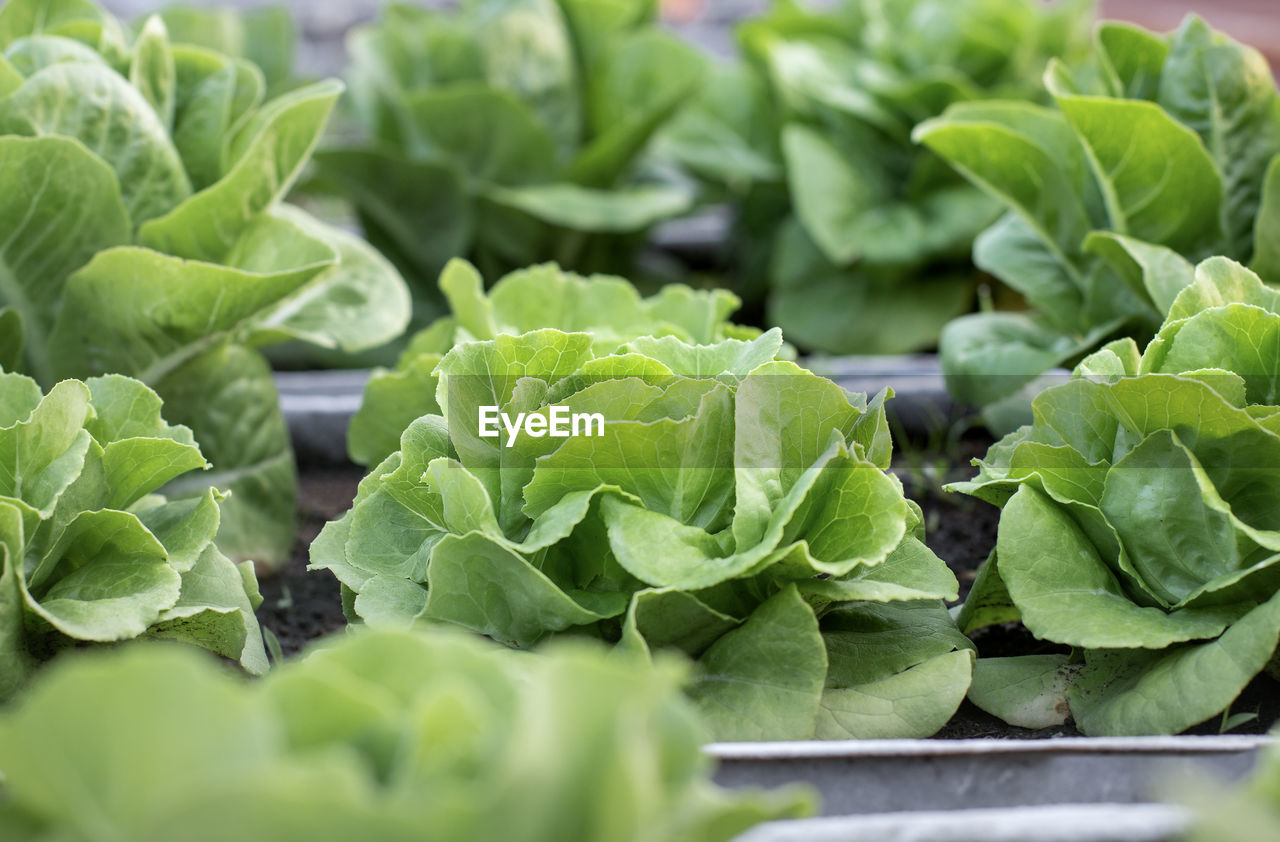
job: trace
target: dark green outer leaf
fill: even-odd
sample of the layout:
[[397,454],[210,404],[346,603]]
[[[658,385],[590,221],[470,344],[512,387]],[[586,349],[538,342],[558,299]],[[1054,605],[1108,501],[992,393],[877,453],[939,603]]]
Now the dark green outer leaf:
[[405,149],[414,160],[434,161],[451,165],[470,181],[506,185],[530,183],[549,177],[554,169],[554,148],[550,137],[527,104],[508,92],[480,84],[459,84],[445,88],[420,91],[409,95],[406,104],[414,133]]
[[439,163],[413,162],[398,153],[370,147],[321,150],[314,157],[324,186],[333,188],[354,204],[369,235],[374,229],[404,256],[403,270],[420,288],[431,284],[451,257],[469,252],[472,235],[472,207],[460,174],[453,168]]
[[835,267],[827,261],[798,224],[791,223],[781,229],[772,267],[774,290],[767,302],[770,321],[781,326],[788,335],[800,337],[806,349],[838,354],[908,353],[932,346],[944,325],[968,308],[972,295],[971,286],[963,276],[945,274],[925,280],[912,268],[859,263],[849,267]]
[[1280,96],[1266,61],[1256,50],[1217,38],[1200,19],[1189,17],[1174,37],[1160,82],[1158,102],[1180,121],[1198,133],[1221,174],[1224,189],[1220,223],[1226,239],[1221,252],[1238,259],[1246,259],[1251,251],[1251,236],[1260,200],[1264,174],[1272,159],[1280,152]]
[[1067,692],[1074,719],[1085,734],[1103,736],[1178,733],[1228,708],[1252,678],[1261,671],[1273,655],[1280,638],[1280,595],[1276,595],[1239,620],[1217,639],[1160,650],[1104,650],[1086,654],[1086,664]]
[[644,31],[622,41],[611,50],[606,61],[588,77],[588,97],[592,123],[591,141],[578,152],[565,173],[566,178],[583,185],[602,188],[614,186],[634,165],[654,134],[696,90],[702,78],[703,59],[697,52],[664,33]]

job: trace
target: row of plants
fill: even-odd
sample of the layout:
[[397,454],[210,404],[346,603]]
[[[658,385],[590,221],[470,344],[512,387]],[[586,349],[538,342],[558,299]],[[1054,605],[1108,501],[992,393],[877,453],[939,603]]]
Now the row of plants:
[[[323,152],[311,191],[359,181],[365,240],[285,202],[316,148],[342,86],[257,67],[250,31],[177,14],[126,27],[85,0],[12,0],[0,9],[0,209],[9,222],[0,268],[0,700],[0,830],[7,839],[219,837],[276,834],[415,836],[428,821],[446,837],[729,839],[755,821],[805,811],[797,795],[729,796],[708,788],[700,741],[932,736],[966,699],[1013,725],[1044,728],[1070,719],[1086,735],[1177,733],[1226,711],[1273,660],[1280,637],[1280,459],[1280,294],[1266,286],[1275,87],[1255,54],[1191,21],[1170,37],[1104,24],[1089,59],[1051,66],[1044,102],[961,102],[918,128],[919,104],[1021,94],[1016,69],[1071,50],[1080,7],[990,3],[912,18],[869,3],[848,33],[789,3],[742,30],[772,85],[790,80],[769,179],[727,179],[723,195],[744,190],[786,232],[762,237],[743,213],[741,235],[764,249],[809,249],[796,278],[866,287],[959,260],[976,231],[978,265],[1020,290],[1041,312],[978,314],[950,326],[979,404],[1008,399],[1043,367],[1079,360],[1072,379],[1029,400],[1030,421],[991,447],[974,479],[951,487],[1002,508],[997,544],[962,606],[956,577],[925,544],[925,518],[891,470],[890,391],[855,396],[804,368],[780,331],[730,323],[743,300],[734,292],[529,266],[550,242],[569,260],[626,256],[666,202],[695,203],[698,186],[661,163],[662,148],[691,160],[750,161],[686,108],[688,66],[705,61],[651,27],[651,9],[618,0],[476,3],[456,17],[401,8],[358,36],[357,101],[378,143]],[[369,470],[349,510],[311,544],[312,576],[336,576],[352,634],[269,669],[256,573],[278,567],[294,538],[297,474],[264,348],[298,342],[356,352],[388,343],[410,326],[414,285],[421,324],[393,368],[375,372],[351,428],[349,455]],[[835,166],[871,153],[870,116],[899,126],[894,167],[868,163],[893,196],[888,212]],[[1053,649],[985,658],[967,635],[1016,622]],[[600,435],[552,438],[554,406],[601,418]],[[435,234],[454,238],[429,296],[423,249]],[[456,197],[443,226],[402,211],[435,194]],[[879,311],[828,299],[901,334],[903,300]],[[94,658],[69,651],[139,638],[172,638],[191,646],[130,645]],[[745,105],[727,81],[694,101],[711,110]],[[486,406],[525,423],[487,437],[476,424]],[[980,49],[992,26],[1009,35],[1017,55]],[[979,352],[982,323],[1019,342]],[[191,645],[266,678],[244,682]],[[643,222],[584,232],[573,217]],[[920,35],[889,48],[895,26]],[[936,69],[948,55],[967,83]]]
[[[973,309],[981,279],[968,255],[974,238],[1000,216],[1000,202],[969,184],[936,152],[913,141],[911,128],[956,103],[1005,98],[1048,101],[1040,75],[1049,59],[1087,60],[1093,3],[1086,0],[915,1],[895,4],[849,0],[819,12],[789,0],[738,27],[741,59],[711,60],[659,27],[655,0],[513,0],[499,4],[464,3],[454,12],[390,3],[378,22],[355,28],[348,38],[349,124],[321,154],[306,193],[337,195],[349,204],[367,238],[394,261],[412,287],[420,326],[441,312],[434,282],[450,257],[465,257],[491,279],[533,263],[554,260],[569,270],[621,274],[650,290],[675,279],[724,286],[740,296],[753,323],[782,327],[803,350],[838,353],[894,353],[932,348],[946,322]],[[647,248],[654,226],[709,206],[728,206],[733,228],[719,255],[690,266]]]
[[[258,599],[252,564],[233,565],[214,547],[220,495],[168,502],[153,489],[203,462],[188,430],[161,421],[156,394],[124,376],[62,382],[46,395],[22,375],[4,375],[0,446],[7,472],[3,548],[5,694],[17,700],[0,713],[0,826],[17,838],[159,838],[190,822],[224,834],[250,821],[333,834],[369,820],[405,835],[447,813],[448,838],[471,838],[516,816],[527,838],[606,838],[641,815],[670,838],[728,839],[753,822],[807,810],[798,795],[726,797],[705,789],[699,741],[929,736],[947,722],[963,698],[1019,727],[1044,728],[1072,719],[1086,735],[1174,733],[1221,713],[1273,661],[1280,635],[1275,455],[1280,455],[1276,399],[1280,296],[1241,265],[1217,257],[1201,264],[1146,351],[1123,339],[1088,357],[1069,381],[1035,398],[1036,421],[992,446],[976,478],[955,488],[1003,506],[997,545],[967,600],[952,614],[956,577],[924,546],[921,514],[886,467],[891,448],[882,395],[862,399],[788,361],[779,333],[693,345],[677,337],[543,329],[455,343],[436,366],[438,412],[411,421],[395,450],[362,481],[354,506],[311,545],[313,565],[338,575],[352,634],[319,644],[248,685],[190,650],[134,646],[96,658],[63,650],[139,637],[171,638],[211,650],[252,673],[268,667],[252,610]],[[603,436],[563,439],[478,436],[475,406],[547,415],[552,404],[604,415]],[[1066,651],[982,659],[964,633],[1013,621]],[[624,767],[616,797],[586,805],[583,785]],[[158,745],[192,772],[169,778],[165,764],[135,764],[139,745],[153,758]],[[571,300],[621,286],[619,280],[566,278]],[[537,794],[558,806],[533,809],[527,780],[559,757]],[[75,715],[89,699],[114,725]],[[449,810],[423,792],[460,792]],[[319,785],[327,795],[324,811],[308,795]],[[506,645],[481,644],[447,625]]]
[[711,61],[656,26],[657,4],[648,0],[525,0],[500,4],[464,4],[457,13],[390,4],[379,23],[357,28],[348,39],[354,135],[321,154],[317,186],[348,198],[370,240],[394,260],[414,289],[421,315],[439,302],[433,283],[449,257],[465,256],[489,278],[546,259],[577,271],[621,273],[645,285],[687,276],[687,270],[640,251],[652,226],[714,203],[730,205],[735,226],[724,254],[705,267],[743,298],[753,319],[780,326],[808,351],[890,353],[933,347],[945,322],[972,309],[978,278],[968,257],[973,238],[999,216],[999,203],[963,181],[936,153],[912,142],[911,128],[954,103],[1002,97],[1047,100],[1039,75],[1050,57],[1085,58],[1093,4],[1074,0],[1049,6],[1034,0],[960,3],[926,0],[892,4],[855,0],[819,13],[787,1],[740,27],[741,61]]
[[[329,524],[311,546],[312,563],[339,578],[348,619],[372,626],[459,625],[516,648],[532,648],[557,635],[596,637],[627,650],[679,649],[699,665],[689,691],[719,740],[930,735],[943,726],[965,696],[1014,725],[1043,728],[1071,717],[1085,734],[1177,733],[1224,710],[1272,659],[1280,633],[1274,573],[1280,560],[1276,384],[1280,296],[1241,265],[1216,257],[1201,264],[1145,352],[1131,338],[1112,343],[1083,361],[1072,380],[1035,398],[1035,421],[993,445],[974,479],[951,487],[1003,508],[995,550],[954,620],[942,603],[957,598],[957,579],[924,544],[923,517],[888,469],[893,447],[884,411],[889,389],[867,400],[791,362],[779,331],[694,345],[675,333],[628,335],[626,322],[648,304],[619,279],[559,276],[560,298],[545,300],[573,324],[457,341],[409,391],[436,406],[408,422],[397,444],[364,478],[350,512]],[[47,394],[23,375],[5,374],[4,394],[6,631],[9,693],[21,686],[34,666],[77,641],[109,641],[144,635],[185,638],[261,672],[266,666],[252,612],[257,595],[251,564],[234,565],[215,547],[221,494],[168,498],[154,492],[206,464],[188,429],[163,422],[156,393],[121,376],[61,382]],[[482,405],[551,425],[552,406],[602,416],[596,436],[482,435],[476,423]],[[1012,620],[1069,652],[978,660],[965,634]],[[458,261],[441,281],[480,312],[550,266],[508,277],[487,298],[472,267]],[[717,294],[668,289],[702,305],[712,335],[732,329],[715,321]],[[370,382],[367,407],[395,401],[398,373]],[[598,306],[609,295],[635,306],[633,313]]]
[[[17,234],[8,241],[2,361],[50,386],[60,377],[122,372],[153,386],[168,402],[170,419],[193,427],[223,483],[236,489],[219,543],[231,558],[277,567],[289,553],[296,488],[286,431],[272,404],[263,356],[333,360],[372,350],[389,360],[408,321],[424,327],[449,309],[434,283],[450,257],[465,256],[489,279],[546,259],[583,273],[604,269],[630,278],[650,293],[672,277],[704,284],[642,248],[649,227],[700,205],[729,201],[736,221],[723,265],[705,279],[731,287],[757,325],[780,325],[800,351],[900,351],[939,346],[949,388],[1003,433],[1027,421],[1036,377],[1125,334],[1148,340],[1196,261],[1222,253],[1270,277],[1268,168],[1280,145],[1275,86],[1261,56],[1191,20],[1171,37],[1104,23],[1088,43],[1089,6],[1012,0],[977,3],[850,4],[819,14],[785,2],[740,29],[744,60],[714,64],[655,27],[651,2],[527,1],[468,5],[455,14],[391,5],[383,21],[352,32],[348,122],[313,156],[341,89],[331,81],[304,85],[290,75],[291,31],[280,15],[174,10],[138,29],[138,37],[85,0],[57,4],[9,3],[5,12],[7,182]],[[378,250],[281,202],[305,170],[304,203],[330,212],[324,193],[340,195]],[[983,277],[1033,308],[964,316]],[[195,320],[165,313],[161,336],[136,311],[180,284]],[[128,300],[104,302],[103,277],[143,275]],[[75,107],[63,90],[98,90],[115,108]],[[40,236],[63,238],[63,250],[19,250]],[[407,344],[437,352],[433,337]],[[250,434],[254,448],[226,445]]]
[[[466,257],[488,278],[550,259],[569,270],[623,274],[650,292],[669,280],[724,286],[740,297],[753,324],[780,327],[804,353],[899,353],[938,347],[949,390],[959,401],[984,408],[991,428],[1004,433],[1028,421],[1037,377],[1126,334],[1148,341],[1195,264],[1215,254],[1233,258],[1271,280],[1272,163],[1280,149],[1276,85],[1264,58],[1192,17],[1168,36],[1113,21],[1095,25],[1092,2],[1020,0],[894,3],[847,0],[819,12],[788,0],[737,27],[740,58],[725,62],[702,57],[655,26],[656,3],[631,1],[528,0],[439,12],[392,4],[379,22],[358,29],[349,37],[352,130],[322,154],[310,189],[335,192],[351,204],[367,237],[395,262],[414,290],[419,327],[441,312],[434,282],[450,257]],[[683,268],[643,248],[652,225],[705,206],[728,206],[733,225],[712,262]]]

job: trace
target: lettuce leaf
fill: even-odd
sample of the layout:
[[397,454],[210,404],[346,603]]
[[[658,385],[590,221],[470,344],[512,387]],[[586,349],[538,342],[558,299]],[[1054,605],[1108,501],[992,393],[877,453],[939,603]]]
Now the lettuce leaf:
[[730,324],[726,318],[738,307],[738,298],[726,290],[703,291],[672,283],[646,299],[624,278],[598,275],[587,277],[564,271],[554,264],[542,264],[513,272],[499,279],[487,295],[479,272],[467,262],[455,258],[442,273],[438,284],[452,312],[413,336],[393,370],[375,369],[349,431],[348,448],[352,460],[366,466],[377,464],[399,448],[401,432],[418,416],[441,412],[435,400],[436,385],[435,368],[445,353],[458,341],[493,338],[501,333],[517,334],[542,328],[591,332],[595,347],[604,354],[638,337],[672,335],[694,343],[708,343],[727,338],[749,338],[760,334],[758,330]]
[[1167,321],[1143,354],[1131,338],[1111,343],[1083,360],[1071,381],[1044,391],[1033,403],[1035,421],[992,446],[974,479],[950,487],[1003,507],[996,546],[958,619],[964,632],[1018,618],[1035,637],[1072,647],[1072,658],[1006,657],[975,672],[973,702],[1016,724],[1070,714],[1087,735],[1178,733],[1223,711],[1272,660],[1280,639],[1280,514],[1276,508],[1280,439],[1276,352],[1280,338],[1280,298],[1248,269],[1225,258],[1212,258],[1195,269],[1194,279],[1171,303]]

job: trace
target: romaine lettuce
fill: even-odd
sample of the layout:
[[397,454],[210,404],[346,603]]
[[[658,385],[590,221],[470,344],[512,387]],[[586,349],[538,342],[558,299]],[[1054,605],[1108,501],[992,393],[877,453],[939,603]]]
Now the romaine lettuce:
[[115,375],[81,381],[63,380],[43,396],[36,382],[22,375],[0,373],[0,701],[13,695],[41,662],[84,642],[110,642],[145,636],[173,638],[207,648],[236,661],[255,674],[268,668],[255,610],[260,599],[251,563],[233,564],[215,546],[221,495],[211,488],[188,499],[169,500],[155,493],[164,484],[207,465],[189,429],[163,421],[159,396],[138,381]]
[[1093,2],[1074,0],[1052,4],[1028,0],[845,0],[819,12],[792,0],[778,0],[770,14],[743,24],[739,32],[746,63],[718,67],[701,95],[661,136],[660,151],[716,185],[737,212],[735,287],[752,306],[767,294],[767,317],[803,349],[834,353],[901,353],[933,347],[947,321],[972,308],[978,278],[969,259],[973,238],[999,216],[999,202],[967,184],[932,152],[912,145],[911,127],[955,103],[1010,96],[1034,100],[1044,95],[1038,76],[1045,61],[1057,55],[1075,59],[1084,53]]
[[666,122],[700,82],[703,61],[696,51],[655,26],[656,4],[650,0],[489,0],[463,3],[459,11],[431,11],[408,4],[389,4],[378,23],[358,28],[349,35],[351,103],[366,136],[364,141],[320,152],[320,181],[354,204],[366,234],[412,281],[423,322],[438,314],[440,302],[433,283],[449,258],[466,257],[492,278],[539,261],[553,260],[578,271],[617,271],[635,277],[633,259],[648,227],[689,210],[692,194],[679,180],[641,171],[641,160],[653,133]]
[[[1175,33],[1160,36],[1125,23],[1105,23],[1097,30],[1095,61],[1080,68],[1052,62],[1045,75],[1056,109],[1021,102],[963,103],[917,128],[914,136],[1003,204],[1008,213],[976,241],[974,256],[977,265],[1023,295],[1033,309],[1024,313],[983,313],[960,318],[947,327],[941,342],[942,364],[954,396],[1025,422],[1027,398],[1017,393],[1048,368],[1077,360],[1115,335],[1130,335],[1145,343],[1160,325],[1179,289],[1191,282],[1195,262],[1220,254],[1251,265],[1267,282],[1280,282],[1280,157],[1280,97],[1266,60],[1256,51],[1211,30],[1202,20],[1190,16]],[[1017,423],[995,420],[995,426],[1009,429]]]
[[[628,649],[679,649],[698,660],[690,693],[718,739],[776,739],[931,735],[950,718],[968,687],[973,652],[940,601],[957,595],[956,577],[924,546],[921,516],[888,469],[892,445],[884,413],[887,390],[869,401],[776,356],[784,345],[777,329],[750,341],[732,339],[696,346],[673,335],[637,338],[608,352],[596,335],[545,329],[457,344],[436,364],[438,413],[417,418],[403,433],[399,449],[368,474],[349,513],[327,526],[311,547],[313,568],[328,569],[342,582],[347,616],[377,626],[430,622],[460,625],[522,649],[560,634],[594,636]],[[604,417],[600,435],[485,437],[479,423],[483,406],[535,418],[545,431],[555,406]]]
[[402,331],[408,319],[408,293],[394,269],[367,244],[280,202],[309,156],[342,86],[324,81],[263,102],[263,75],[253,64],[194,46],[171,44],[159,18],[151,18],[131,41],[117,22],[86,0],[11,0],[0,9],[0,209],[6,232],[0,250],[0,363],[30,374],[47,388],[63,377],[115,372],[137,377],[163,396],[170,419],[192,427],[214,472],[185,479],[170,492],[201,496],[209,485],[235,492],[225,507],[220,544],[229,555],[270,565],[283,561],[292,543],[296,479],[292,453],[268,366],[257,348],[292,339],[353,350],[384,343]]
[[644,299],[624,278],[601,276],[582,277],[550,263],[519,270],[500,278],[486,296],[482,278],[472,265],[456,258],[443,271],[438,285],[452,312],[415,335],[401,355],[394,370],[375,369],[349,431],[348,450],[353,461],[366,466],[375,465],[399,448],[401,433],[416,417],[441,412],[435,398],[437,380],[434,371],[441,358],[456,342],[495,338],[499,333],[517,334],[542,328],[592,333],[596,349],[606,354],[628,341],[644,336],[672,335],[695,344],[707,344],[727,338],[749,339],[759,335],[759,330],[729,323],[726,318],[738,307],[737,297],[725,290],[700,291],[678,284],[667,285],[656,294]]
[[1083,360],[1071,382],[1045,390],[1033,402],[1035,421],[992,446],[975,479],[952,487],[1002,507],[996,550],[981,571],[958,619],[964,632],[1018,618],[1038,638],[1072,647],[1072,654],[979,659],[970,696],[976,704],[1016,725],[1044,726],[1071,716],[1085,734],[1115,735],[1177,733],[1223,711],[1273,658],[1280,640],[1280,359],[1280,295],[1239,264],[1215,257],[1196,268],[1193,283],[1178,294],[1156,339],[1140,354],[1133,339],[1117,340]]

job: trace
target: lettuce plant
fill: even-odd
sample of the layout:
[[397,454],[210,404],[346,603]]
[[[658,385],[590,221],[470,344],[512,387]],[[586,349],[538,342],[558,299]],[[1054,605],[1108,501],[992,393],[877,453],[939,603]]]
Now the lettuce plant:
[[633,658],[610,657],[581,643],[534,658],[440,632],[430,636],[384,632],[353,635],[285,665],[254,685],[239,682],[192,652],[155,645],[78,658],[56,668],[0,718],[0,836],[11,842],[57,839],[69,842],[270,839],[474,842],[478,840],[610,842],[727,842],[761,820],[806,815],[812,800],[804,791],[728,792],[711,785],[699,722],[677,691],[684,672],[668,661],[652,667]]
[[959,617],[964,632],[1018,618],[1036,637],[1071,647],[1071,654],[981,659],[970,696],[976,704],[1012,723],[1032,727],[1059,722],[1069,713],[1083,733],[1107,735],[1177,733],[1228,708],[1247,684],[1272,661],[1280,635],[1280,362],[1280,295],[1239,264],[1216,257],[1198,266],[1194,281],[1173,299],[1165,325],[1142,355],[1133,339],[1116,340],[1083,361],[1072,381],[1045,391],[1034,400],[1034,422],[993,445],[974,480],[952,487],[1002,507],[996,551],[984,567]]
[[833,353],[899,353],[933,347],[945,322],[972,308],[976,277],[968,257],[974,237],[999,216],[999,203],[965,182],[932,152],[911,144],[911,127],[955,103],[1007,96],[1029,99],[1042,95],[1039,75],[1045,62],[1053,56],[1077,56],[1086,44],[1092,3],[1070,0],[1050,5],[1036,0],[845,0],[819,12],[792,0],[780,0],[768,16],[745,23],[739,34],[749,65],[723,68],[710,80],[698,104],[681,115],[664,136],[662,150],[721,188],[738,210],[741,243],[736,247],[746,273],[767,271],[768,281],[739,280],[747,300],[767,293],[768,318],[803,348]]
[[47,388],[63,377],[115,372],[135,376],[162,395],[170,420],[191,426],[214,472],[184,479],[169,492],[199,496],[211,485],[235,493],[225,505],[220,545],[234,558],[278,563],[292,544],[296,470],[270,371],[258,348],[291,339],[352,349],[384,343],[402,331],[407,321],[408,294],[394,269],[366,244],[279,201],[309,157],[341,88],[335,81],[309,85],[263,103],[263,75],[253,64],[191,45],[171,44],[162,23],[153,17],[131,41],[116,21],[83,0],[12,0],[0,10],[0,209],[8,233],[0,245],[0,364],[32,375]]
[[701,291],[677,284],[665,286],[655,295],[643,299],[631,284],[623,278],[604,276],[583,277],[550,263],[519,270],[502,277],[486,296],[482,277],[470,264],[456,258],[442,272],[439,287],[452,312],[413,337],[393,370],[375,369],[349,431],[349,453],[355,463],[374,466],[399,448],[401,432],[416,418],[441,411],[435,399],[437,383],[435,368],[445,353],[459,341],[492,339],[501,333],[516,334],[543,328],[592,333],[597,350],[606,353],[637,337],[673,335],[693,344],[708,344],[727,338],[755,338],[761,331],[725,321],[738,306],[738,299],[726,290]]
[[[347,616],[374,626],[452,623],[524,649],[559,634],[597,637],[626,649],[678,649],[698,660],[691,696],[720,740],[930,735],[949,719],[969,686],[972,651],[939,600],[956,597],[956,578],[922,543],[921,515],[887,469],[892,449],[881,394],[869,401],[776,356],[784,345],[776,329],[757,338],[694,346],[674,335],[638,338],[606,352],[596,335],[545,329],[457,344],[436,364],[438,413],[419,417],[403,433],[399,449],[370,472],[348,514],[327,526],[311,547],[313,568],[330,570],[342,583]],[[600,418],[571,436],[550,436],[560,412]],[[494,437],[483,434],[486,407],[524,425]]]
[[1159,36],[1128,24],[1106,23],[1097,30],[1095,64],[1073,70],[1060,63],[1051,64],[1045,77],[1056,103],[1053,108],[1018,102],[956,105],[939,118],[917,127],[916,138],[1005,205],[1008,213],[978,239],[973,253],[977,265],[1025,296],[1029,312],[976,314],[948,325],[941,344],[942,363],[953,395],[973,404],[1025,414],[1026,398],[1017,392],[1049,368],[1079,359],[1115,335],[1132,335],[1143,343],[1155,332],[1196,262],[1216,254],[1249,263],[1267,282],[1280,282],[1280,166],[1280,102],[1271,72],[1262,56],[1190,16],[1176,33]]
[[198,645],[240,662],[249,672],[263,672],[267,666],[261,634],[253,612],[260,600],[251,564],[236,566],[215,547],[214,538],[219,526],[221,495],[211,488],[197,496],[171,501],[155,492],[168,481],[208,466],[189,429],[164,422],[159,397],[140,382],[117,375],[59,383],[46,394],[28,376],[0,373],[0,700],[6,700],[25,684],[36,667],[61,651],[83,643],[116,641],[145,636],[171,638]]
[[631,272],[631,257],[648,227],[688,210],[692,198],[686,188],[645,174],[638,165],[653,132],[665,123],[699,82],[703,62],[694,50],[654,26],[654,0],[467,0],[457,12],[430,11],[406,4],[387,5],[381,22],[355,30],[349,37],[351,102],[367,139],[318,155],[323,182],[351,201],[368,236],[414,282],[423,314],[435,315],[439,302],[432,285],[449,258],[468,257],[490,278],[539,261],[555,260],[573,270]]

